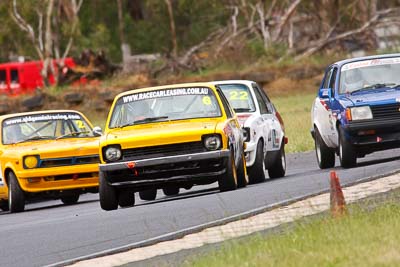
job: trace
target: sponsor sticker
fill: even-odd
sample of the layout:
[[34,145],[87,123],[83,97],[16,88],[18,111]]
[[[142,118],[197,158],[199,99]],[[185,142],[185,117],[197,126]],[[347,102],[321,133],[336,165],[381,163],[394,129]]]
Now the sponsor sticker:
[[400,58],[398,57],[394,57],[396,58],[385,58],[369,60],[359,61],[351,63],[346,64],[342,67],[342,71],[345,71],[353,69],[361,68],[365,67],[382,65],[395,64],[400,64]]
[[67,120],[71,119],[75,120],[79,120],[81,119],[80,115],[76,114],[68,113],[59,113],[55,114],[50,114],[30,115],[12,118],[8,119],[3,122],[5,126],[16,124],[32,122],[48,121],[53,120]]
[[209,93],[209,88],[195,87],[191,87],[193,88],[183,88],[167,89],[145,92],[141,93],[137,93],[125,96],[122,97],[123,104],[124,103],[128,103],[142,100],[158,98],[174,96],[191,95],[208,95]]

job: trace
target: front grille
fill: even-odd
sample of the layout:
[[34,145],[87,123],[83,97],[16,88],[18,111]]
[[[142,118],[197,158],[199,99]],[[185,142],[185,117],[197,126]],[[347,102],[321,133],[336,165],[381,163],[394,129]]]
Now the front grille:
[[81,179],[98,177],[98,173],[96,172],[90,172],[86,173],[72,174],[59,175],[44,177],[44,180],[48,182],[51,181],[57,181],[68,180],[72,180]]
[[371,109],[373,116],[374,119],[396,119],[396,118],[400,119],[400,103],[395,103],[397,104],[391,104],[375,106],[371,106]]
[[55,167],[62,166],[76,165],[89,164],[100,163],[99,156],[95,155],[91,155],[89,156],[84,156],[65,158],[61,158],[45,159],[41,159],[39,164],[39,168]]
[[130,149],[124,149],[122,154],[124,160],[129,160],[136,159],[134,160],[142,159],[159,157],[172,156],[186,154],[205,152],[207,151],[204,146],[202,142],[188,142],[186,143],[182,143],[176,144],[155,146]]

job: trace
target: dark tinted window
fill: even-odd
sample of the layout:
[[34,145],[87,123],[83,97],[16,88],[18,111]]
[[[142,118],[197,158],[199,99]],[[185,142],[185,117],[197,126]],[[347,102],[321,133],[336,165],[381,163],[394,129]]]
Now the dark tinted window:
[[18,70],[14,69],[12,69],[10,73],[11,75],[11,82],[14,83],[19,83],[19,79]]
[[0,83],[3,83],[1,82],[5,83],[6,81],[6,71],[4,70],[0,70]]
[[262,114],[265,114],[270,113],[267,107],[266,102],[265,102],[261,93],[258,87],[253,85],[253,87],[256,97],[260,110],[261,115]]

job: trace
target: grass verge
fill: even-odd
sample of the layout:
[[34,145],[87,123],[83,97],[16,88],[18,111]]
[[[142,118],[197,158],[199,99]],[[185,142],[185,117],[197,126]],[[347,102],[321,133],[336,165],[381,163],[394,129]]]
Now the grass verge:
[[223,243],[218,250],[186,261],[185,266],[273,266],[381,266],[400,266],[400,207],[399,203],[400,191],[398,190],[389,198],[376,205],[375,200],[356,204],[350,206],[349,216],[341,219],[333,219],[328,216],[322,216],[306,218],[289,226],[284,226],[283,234],[276,233],[267,235],[259,234],[238,240],[234,240]]
[[286,136],[290,139],[286,147],[286,153],[299,152],[308,151],[314,149],[314,143],[310,133],[311,123],[310,112],[313,101],[315,97],[315,93],[308,93],[304,94],[300,94],[285,96],[281,96],[271,97],[271,100],[274,104],[283,118],[285,124]]

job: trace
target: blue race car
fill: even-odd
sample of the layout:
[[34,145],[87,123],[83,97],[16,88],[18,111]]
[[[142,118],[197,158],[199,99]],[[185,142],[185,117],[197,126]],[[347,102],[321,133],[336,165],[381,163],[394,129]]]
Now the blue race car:
[[312,126],[311,133],[315,141],[315,147],[318,164],[321,169],[335,167],[335,153],[339,155],[341,167],[348,168],[356,166],[357,158],[376,151],[400,147],[400,54],[388,54],[349,59],[337,62],[329,66],[326,71],[317,96],[312,106],[311,115]]

